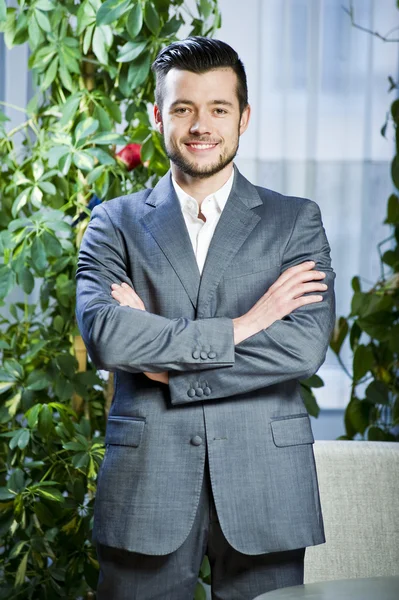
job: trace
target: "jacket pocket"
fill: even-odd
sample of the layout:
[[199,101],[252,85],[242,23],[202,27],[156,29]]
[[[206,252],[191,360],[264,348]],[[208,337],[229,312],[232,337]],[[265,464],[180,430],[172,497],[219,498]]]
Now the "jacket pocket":
[[109,416],[108,419],[105,438],[105,444],[138,447],[141,442],[146,422],[145,418],[139,417]]
[[277,447],[281,447],[315,443],[309,416],[306,414],[300,415],[295,415],[279,419],[272,420],[271,423],[272,434],[274,443]]

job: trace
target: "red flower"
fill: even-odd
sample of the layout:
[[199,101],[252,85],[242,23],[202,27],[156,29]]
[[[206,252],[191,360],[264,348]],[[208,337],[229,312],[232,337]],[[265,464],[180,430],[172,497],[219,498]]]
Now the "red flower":
[[116,154],[116,158],[122,162],[127,166],[127,170],[130,171],[134,169],[141,164],[141,156],[140,158],[141,145],[136,143],[131,143],[133,144],[129,144]]

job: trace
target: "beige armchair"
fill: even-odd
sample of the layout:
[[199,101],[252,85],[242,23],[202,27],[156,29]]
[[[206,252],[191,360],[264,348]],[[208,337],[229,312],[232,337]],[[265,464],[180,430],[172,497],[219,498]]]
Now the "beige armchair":
[[399,443],[380,442],[330,441],[317,441],[314,446],[327,543],[307,548],[305,559],[305,583],[340,579],[395,575],[399,575]]

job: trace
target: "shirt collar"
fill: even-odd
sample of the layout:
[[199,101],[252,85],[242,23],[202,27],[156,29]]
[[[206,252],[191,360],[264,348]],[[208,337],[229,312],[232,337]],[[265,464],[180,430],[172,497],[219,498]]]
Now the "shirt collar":
[[[216,201],[216,205],[220,214],[223,210],[230,194],[233,185],[234,177],[234,168],[232,174],[223,186],[216,191],[205,198],[202,204],[204,208],[210,203],[204,201],[212,198]],[[182,209],[196,216],[198,215],[198,202],[181,188],[172,175],[172,181],[174,188]]]

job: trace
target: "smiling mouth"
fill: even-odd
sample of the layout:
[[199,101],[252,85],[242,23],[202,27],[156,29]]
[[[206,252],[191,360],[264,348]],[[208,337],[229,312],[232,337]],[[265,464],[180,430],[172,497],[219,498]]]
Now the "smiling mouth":
[[214,148],[219,144],[215,143],[201,143],[195,142],[197,143],[186,143],[185,145],[190,149],[192,149],[198,151],[209,150]]

